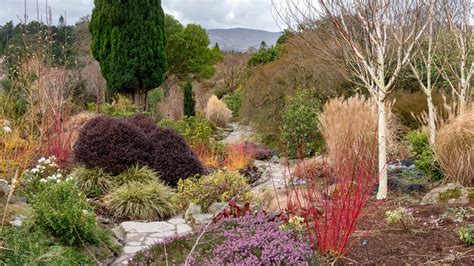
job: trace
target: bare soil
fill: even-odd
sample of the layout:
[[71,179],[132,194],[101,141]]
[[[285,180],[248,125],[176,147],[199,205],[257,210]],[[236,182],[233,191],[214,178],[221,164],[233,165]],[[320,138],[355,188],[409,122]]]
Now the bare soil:
[[[366,215],[359,220],[358,229],[351,238],[347,254],[338,260],[337,264],[367,264],[378,265],[427,264],[474,265],[474,247],[469,247],[460,240],[457,233],[460,227],[474,223],[473,217],[458,223],[445,219],[441,219],[441,215],[449,208],[460,207],[468,207],[468,205],[451,204],[437,205],[420,205],[419,203],[398,198],[381,202],[373,201],[369,202]],[[401,225],[389,225],[386,221],[386,211],[395,209],[401,206],[413,211],[414,222],[406,224],[406,228]],[[361,240],[368,240],[368,244],[364,247]]]

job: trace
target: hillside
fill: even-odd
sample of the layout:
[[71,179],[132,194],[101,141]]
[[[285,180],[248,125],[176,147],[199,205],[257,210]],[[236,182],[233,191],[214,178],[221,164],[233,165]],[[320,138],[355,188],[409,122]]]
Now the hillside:
[[281,34],[280,32],[271,32],[260,30],[240,28],[235,28],[231,29],[213,29],[207,30],[212,45],[213,47],[217,41],[221,50],[228,51],[234,50],[235,51],[246,51],[250,48],[253,47],[258,49],[263,40],[269,46],[274,45]]

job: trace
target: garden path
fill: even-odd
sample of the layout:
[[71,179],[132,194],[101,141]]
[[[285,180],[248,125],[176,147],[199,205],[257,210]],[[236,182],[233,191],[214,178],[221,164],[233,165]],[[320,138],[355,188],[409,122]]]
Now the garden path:
[[231,123],[230,126],[232,128],[232,132],[222,140],[222,143],[226,144],[230,144],[237,143],[244,141],[248,141],[252,140],[255,133],[252,127],[240,124],[241,123],[234,122],[236,123]]
[[118,227],[113,230],[115,234],[124,244],[121,255],[111,265],[128,265],[128,261],[138,252],[149,247],[154,244],[162,242],[166,238],[191,232],[192,228],[182,217],[175,217],[167,221],[147,222],[130,221],[121,223]]

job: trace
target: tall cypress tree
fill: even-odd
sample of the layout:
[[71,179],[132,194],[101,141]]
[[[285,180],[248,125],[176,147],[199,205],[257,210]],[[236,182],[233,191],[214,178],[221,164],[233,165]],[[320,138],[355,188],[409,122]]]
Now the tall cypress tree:
[[185,86],[183,96],[184,94],[184,115],[187,116],[195,116],[195,101],[192,89],[192,85],[191,82],[188,81]]
[[166,70],[166,59],[165,52],[166,40],[164,32],[164,14],[161,4],[161,0],[94,0],[95,4],[90,25],[90,31],[92,35],[92,43],[91,48],[93,56],[99,61],[103,75],[107,81],[107,87],[111,93],[119,92],[126,94],[133,99],[136,104],[142,108],[146,106],[146,95],[148,91],[159,86],[163,81],[163,77]]

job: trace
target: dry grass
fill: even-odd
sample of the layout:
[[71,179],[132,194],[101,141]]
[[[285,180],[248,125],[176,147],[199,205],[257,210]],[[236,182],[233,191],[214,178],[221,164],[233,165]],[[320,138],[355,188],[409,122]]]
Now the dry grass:
[[253,163],[253,152],[246,149],[243,143],[239,144],[233,144],[228,146],[225,163],[225,168],[230,171],[235,171],[243,169]]
[[312,179],[320,177],[322,177],[324,172],[327,170],[326,167],[324,160],[322,157],[314,157],[316,158],[305,159],[307,160],[298,161],[295,167],[294,174],[293,172],[294,176],[300,179]]
[[77,140],[80,130],[85,123],[94,118],[97,117],[97,114],[92,113],[84,111],[71,117],[70,119],[65,122],[64,129],[66,135],[70,136],[70,147],[72,148]]
[[164,100],[158,104],[157,108],[160,115],[162,119],[178,120],[182,118],[184,114],[183,93],[177,84],[177,80],[175,76],[172,75],[167,78],[166,83],[168,87],[168,92],[166,95]]
[[436,157],[442,169],[446,176],[448,182],[452,182],[459,183],[466,186],[470,186],[474,185],[474,108],[464,114],[452,120],[452,122],[444,125],[439,130],[436,137],[435,146],[435,151]]
[[[325,141],[330,154],[335,154],[335,152],[343,147],[348,143],[370,143],[377,140],[376,133],[378,112],[375,102],[360,95],[356,95],[347,99],[340,97],[329,100],[323,107],[323,112],[319,115],[320,129]],[[388,153],[391,158],[405,154],[407,150],[398,142],[402,137],[405,130],[396,115],[391,112],[393,102],[387,103],[387,147]],[[361,138],[365,139],[365,141],[357,141]]]
[[231,110],[227,108],[226,104],[217,98],[217,96],[213,95],[209,100],[206,107],[205,111],[205,115],[207,119],[213,122],[217,125],[221,127],[225,127],[229,122],[232,117],[232,112]]

